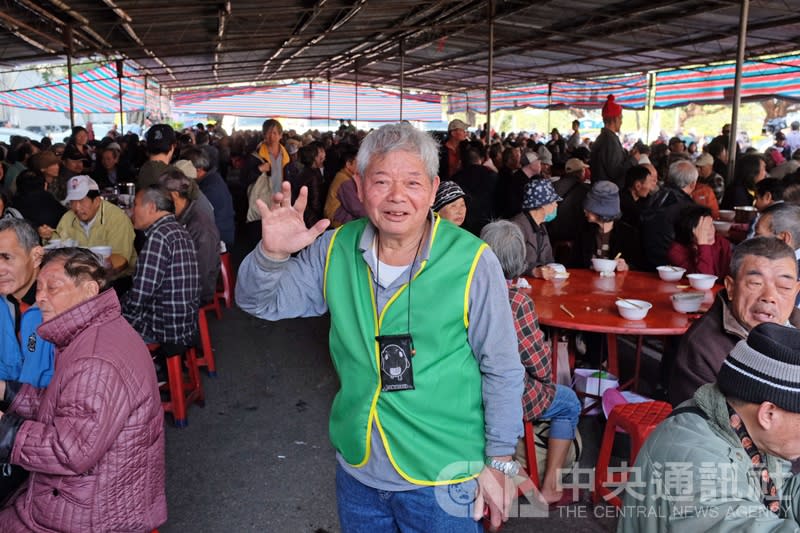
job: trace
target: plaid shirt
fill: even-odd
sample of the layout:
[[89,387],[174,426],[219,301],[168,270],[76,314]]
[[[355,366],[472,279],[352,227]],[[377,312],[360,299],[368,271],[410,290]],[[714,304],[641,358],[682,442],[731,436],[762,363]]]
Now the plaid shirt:
[[533,300],[526,294],[515,288],[509,288],[509,295],[511,307],[518,339],[519,350],[521,361],[526,370],[525,389],[522,397],[523,409],[523,415],[526,420],[534,420],[539,418],[549,407],[555,395],[555,385],[552,381],[551,353],[549,344],[544,340],[544,335],[539,326]]
[[123,299],[123,314],[134,329],[144,338],[162,343],[174,343],[188,346],[193,343],[196,329],[199,300],[199,274],[195,247],[187,230],[175,220],[175,216],[170,214],[159,219],[145,230],[146,241],[137,261],[133,286]]

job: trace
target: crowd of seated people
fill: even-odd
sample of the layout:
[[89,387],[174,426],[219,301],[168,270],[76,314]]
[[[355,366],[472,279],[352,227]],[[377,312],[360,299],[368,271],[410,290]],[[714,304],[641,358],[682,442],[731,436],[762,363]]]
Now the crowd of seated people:
[[[450,122],[440,155],[440,188],[431,207],[439,216],[478,236],[492,222],[504,218],[510,225],[492,226],[498,247],[507,245],[505,232],[520,238],[524,248],[524,268],[506,275],[551,279],[555,272],[550,264],[560,262],[571,268],[589,268],[593,257],[617,259],[618,270],[651,270],[666,263],[717,276],[724,286],[710,310],[681,338],[674,354],[664,358],[667,394],[675,404],[688,399],[704,384],[713,382],[727,353],[760,322],[800,325],[796,312],[800,227],[800,150],[789,151],[784,137],[766,154],[746,150],[728,155],[726,131],[694,153],[680,137],[624,147],[619,137],[622,109],[612,98],[602,107],[604,126],[596,142],[581,139],[575,123],[567,140],[554,128],[549,138],[523,133],[472,133],[461,119]],[[307,187],[304,222],[311,227],[322,217],[334,220],[335,227],[364,216],[355,163],[359,145],[366,133],[348,127],[329,133],[285,131],[278,120],[268,119],[260,131],[227,134],[218,128],[189,128],[181,133],[166,125],[155,125],[140,140],[135,134],[95,140],[88,128],[76,127],[64,144],[49,145],[19,137],[2,149],[2,219],[25,219],[37,236],[31,244],[18,235],[4,244],[4,227],[0,225],[0,255],[13,245],[30,256],[25,280],[36,281],[41,266],[41,245],[70,239],[80,246],[111,245],[113,260],[107,263],[106,279],[120,296],[120,313],[144,341],[185,348],[195,340],[197,307],[211,300],[219,267],[219,249],[234,246],[238,229],[251,246],[260,236],[258,201],[269,203],[283,180],[291,181],[293,201]],[[759,214],[749,227],[748,239],[735,245],[713,227],[720,210],[754,205]],[[5,289],[0,291],[20,318],[35,302],[35,284]],[[117,206],[111,201],[128,181],[135,184],[138,192],[130,205]],[[543,493],[547,502],[559,501],[554,470],[547,469]],[[9,369],[0,379],[21,380],[19,365],[4,355],[0,363]],[[537,417],[548,412],[543,401],[534,408]],[[726,175],[732,158],[736,158],[735,176]],[[552,383],[544,383],[549,401],[553,401]],[[753,278],[768,296],[756,292]],[[29,385],[44,386],[41,376]],[[570,431],[557,433],[570,440]]]

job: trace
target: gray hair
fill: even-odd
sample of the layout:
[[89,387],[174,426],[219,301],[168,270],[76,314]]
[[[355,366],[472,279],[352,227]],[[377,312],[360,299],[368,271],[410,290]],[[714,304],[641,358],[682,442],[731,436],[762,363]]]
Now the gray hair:
[[776,237],[758,236],[746,240],[737,245],[734,249],[730,266],[730,272],[732,277],[736,279],[745,257],[749,255],[763,257],[773,261],[785,258],[791,259],[796,265],[794,252],[789,245]]
[[33,248],[40,245],[39,236],[36,230],[29,222],[23,219],[13,218],[2,218],[0,221],[0,232],[10,230],[14,232],[20,245],[26,252],[30,252]]
[[175,212],[175,205],[169,191],[164,187],[157,184],[153,184],[141,190],[142,195],[141,197],[142,205],[153,204],[155,205],[157,211],[165,211],[174,214]]
[[202,149],[191,147],[181,151],[181,158],[190,161],[195,168],[207,171],[211,168],[210,162],[208,157]]
[[698,170],[692,162],[687,160],[677,160],[669,166],[668,174],[666,182],[670,185],[682,189],[697,181],[698,175]]
[[103,264],[103,260],[98,255],[87,249],[76,247],[66,247],[48,251],[43,257],[41,265],[42,268],[50,262],[59,261],[63,261],[63,267],[65,272],[76,284],[85,281],[94,281],[98,283],[100,291],[104,290],[108,285],[108,273]]
[[186,199],[190,199],[190,192],[192,187],[193,181],[182,172],[179,170],[172,170],[166,172],[159,177],[159,183],[168,191],[173,192],[177,192],[179,196]]
[[418,156],[421,160],[431,182],[438,176],[439,158],[439,151],[437,142],[428,134],[406,123],[397,123],[395,124],[387,124],[369,133],[363,141],[357,155],[357,170],[362,179],[366,174],[366,170],[373,158],[382,157],[392,152],[399,151],[406,151]]
[[762,214],[762,218],[769,216],[770,227],[773,234],[777,235],[782,232],[787,232],[792,236],[792,241],[796,247],[800,247],[800,206],[784,203],[780,203],[768,207]]
[[521,230],[516,224],[506,220],[497,220],[486,225],[482,230],[480,236],[492,249],[500,263],[506,279],[514,279],[518,277],[525,271],[526,261],[525,239]]

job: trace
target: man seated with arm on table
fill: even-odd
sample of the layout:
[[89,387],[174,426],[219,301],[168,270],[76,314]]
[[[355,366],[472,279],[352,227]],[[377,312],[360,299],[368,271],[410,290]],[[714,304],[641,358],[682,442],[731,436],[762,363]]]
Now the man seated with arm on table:
[[[341,384],[331,412],[330,436],[337,453],[337,496],[340,522],[343,532],[386,530],[483,531],[478,521],[488,503],[493,528],[506,519],[515,490],[511,480],[520,466],[510,459],[522,430],[523,372],[503,272],[495,255],[477,238],[430,213],[439,183],[436,142],[429,136],[407,124],[392,124],[371,132],[365,139],[358,154],[356,184],[368,217],[350,222],[333,232],[322,233],[330,222],[326,218],[307,229],[302,221],[308,192],[304,186],[296,203],[290,206],[290,185],[285,181],[269,207],[259,200],[262,223],[262,240],[240,267],[236,290],[236,303],[248,313],[269,320],[331,313],[330,350]],[[463,502],[441,506],[448,492],[466,495]]]
[[711,308],[689,328],[680,341],[668,389],[669,400],[676,405],[690,398],[702,384],[713,383],[727,354],[739,340],[746,339],[750,330],[760,323],[769,322],[794,327],[800,327],[800,311],[795,308],[795,297],[800,289],[794,252],[788,245],[776,238],[770,237],[757,237],[744,241],[735,248],[731,261],[730,274],[724,279],[725,289],[719,291]]
[[117,206],[105,200],[100,196],[99,187],[95,181],[85,174],[68,179],[66,200],[71,209],[63,215],[56,229],[45,226],[39,228],[39,235],[47,241],[54,239],[74,239],[79,247],[110,246],[112,250],[110,261],[113,271],[113,277],[131,276],[135,268],[136,254],[134,247],[134,228],[127,214]]
[[630,482],[625,489],[623,506],[619,511],[618,533],[630,533],[647,531],[740,532],[756,533],[800,530],[800,478],[791,475],[789,461],[800,459],[800,440],[797,435],[800,424],[800,331],[770,323],[763,323],[752,329],[747,339],[738,342],[724,361],[714,384],[707,384],[698,389],[692,399],[682,404],[651,433],[637,456]]

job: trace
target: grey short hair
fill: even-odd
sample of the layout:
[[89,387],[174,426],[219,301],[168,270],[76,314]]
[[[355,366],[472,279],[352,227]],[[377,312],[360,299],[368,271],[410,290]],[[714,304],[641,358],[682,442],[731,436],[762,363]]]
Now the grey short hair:
[[0,221],[0,232],[10,230],[15,232],[18,241],[20,245],[26,252],[30,252],[33,248],[40,245],[39,236],[35,228],[27,221],[23,219],[13,218],[2,218]]
[[776,235],[782,232],[788,232],[792,237],[792,241],[796,247],[800,247],[800,206],[786,203],[780,203],[768,207],[761,215],[763,217],[771,217],[769,220],[772,233]]
[[179,196],[186,199],[191,199],[189,194],[192,187],[193,181],[182,172],[179,170],[171,170],[166,172],[159,177],[159,183],[168,191],[173,192],[177,192]]
[[773,261],[785,258],[791,259],[796,265],[794,250],[787,244],[776,237],[758,236],[746,240],[737,245],[734,249],[730,266],[730,272],[732,277],[736,279],[745,257],[749,255],[763,257]]
[[153,184],[141,190],[142,194],[141,199],[143,205],[149,204],[151,203],[155,205],[157,211],[165,211],[174,214],[175,212],[175,205],[169,191],[164,187],[158,184]]
[[517,278],[525,271],[526,261],[525,239],[521,230],[516,224],[506,220],[499,220],[487,224],[482,230],[480,236],[490,247],[499,260],[505,276],[509,280]]
[[682,189],[698,180],[698,170],[692,162],[687,160],[677,160],[669,166],[668,175],[666,182],[675,187]]
[[195,168],[207,171],[211,168],[210,162],[208,157],[202,149],[192,147],[181,151],[181,158],[190,161]]
[[439,158],[439,148],[437,142],[428,134],[406,123],[396,123],[394,124],[387,124],[369,133],[363,140],[356,159],[358,172],[362,179],[364,178],[367,168],[372,160],[377,157],[381,157],[395,151],[405,151],[417,155],[421,160],[431,182],[438,176]]
[[65,248],[60,248],[48,251],[43,257],[41,265],[42,268],[50,262],[58,261],[62,261],[65,273],[76,283],[90,280],[98,283],[100,291],[104,290],[108,285],[108,273],[104,266],[103,261],[98,255],[87,249],[76,247],[69,247]]

